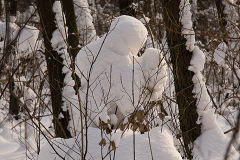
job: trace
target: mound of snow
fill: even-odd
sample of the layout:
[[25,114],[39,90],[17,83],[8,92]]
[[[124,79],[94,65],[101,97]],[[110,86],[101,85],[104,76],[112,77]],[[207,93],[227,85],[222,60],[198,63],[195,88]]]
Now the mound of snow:
[[[9,22],[9,36],[10,34],[9,41],[12,42],[18,35],[17,40],[17,50],[21,52],[24,55],[20,55],[23,57],[28,55],[30,51],[31,52],[32,52],[38,49],[39,46],[37,45],[38,43],[37,38],[38,40],[39,31],[38,29],[32,26],[26,25],[21,31],[20,28],[14,23]],[[0,22],[0,38],[5,38],[6,30],[6,23],[4,22]],[[0,42],[0,48],[3,48],[3,42]]]
[[88,113],[93,123],[99,124],[99,119],[106,122],[115,114],[116,116],[113,121],[116,125],[116,120],[121,121],[123,117],[131,113],[136,109],[142,108],[147,101],[154,101],[160,98],[167,79],[166,74],[166,63],[163,58],[162,54],[159,49],[148,48],[142,57],[138,57],[137,54],[145,42],[147,37],[147,30],[144,26],[141,21],[129,16],[120,16],[113,21],[110,28],[110,31],[105,35],[96,41],[89,44],[81,49],[76,58],[76,72],[81,80],[81,85],[80,89],[81,93],[82,106],[88,109]]
[[32,52],[38,49],[39,48],[36,48],[40,46],[37,46],[37,41],[39,33],[39,30],[37,28],[30,26],[26,25],[21,32],[18,40],[18,43],[17,43],[19,51],[24,52]]
[[[194,159],[204,160],[207,159],[222,160],[225,155],[229,142],[229,138],[223,133],[216,120],[216,116],[214,114],[214,110],[210,109],[208,111],[204,111],[203,113],[202,124],[202,134],[197,139],[194,143],[194,147],[193,151]],[[230,160],[236,160],[239,158],[239,154],[231,145]]]
[[[166,128],[157,127],[149,132],[150,136],[152,152],[152,157],[151,155],[149,143],[148,134],[135,134],[135,147],[136,159],[143,160],[152,159],[153,155],[153,159],[174,160],[180,160],[182,159],[180,155],[176,149],[173,144],[173,138]],[[38,160],[43,160],[52,159],[59,160],[61,159],[55,152],[52,147],[56,150],[58,154],[66,159],[81,159],[81,147],[77,144],[81,144],[81,140],[79,135],[79,138],[63,139],[56,139],[51,141],[51,145],[47,144],[43,147],[39,155]],[[105,158],[113,157],[113,151],[108,155],[109,149],[108,151],[109,142],[106,136],[103,137],[106,139],[106,146],[103,148],[101,156],[101,146],[97,144],[101,141],[101,130],[99,129],[89,127],[88,132],[88,151],[86,159],[101,159],[102,156],[108,156]],[[116,160],[129,160],[133,159],[133,133],[130,129],[124,133],[122,138],[116,150],[115,157]],[[121,131],[117,130],[117,134],[119,131],[121,135]]]

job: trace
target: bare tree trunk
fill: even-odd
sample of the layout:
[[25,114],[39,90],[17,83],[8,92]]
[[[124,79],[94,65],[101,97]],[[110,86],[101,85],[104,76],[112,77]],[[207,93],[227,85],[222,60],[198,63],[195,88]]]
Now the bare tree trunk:
[[9,0],[8,3],[10,3],[9,6],[9,12],[11,16],[16,16],[17,6],[17,0]]
[[184,143],[185,152],[188,159],[192,159],[193,158],[191,154],[192,152],[192,144],[199,136],[201,131],[200,126],[196,122],[198,118],[196,103],[196,99],[192,93],[194,84],[192,80],[194,73],[188,70],[188,68],[190,65],[190,61],[192,57],[192,52],[186,50],[186,40],[182,34],[181,36],[181,24],[179,20],[180,15],[179,14],[179,6],[180,0],[172,0],[170,4],[168,0],[162,0],[163,7],[164,13],[164,19],[166,27],[167,33],[167,40],[170,51],[171,62],[173,66],[173,71],[177,101],[179,111],[179,115],[180,127],[182,132],[182,136]]
[[75,62],[75,58],[80,48],[79,47],[79,35],[76,23],[76,18],[74,9],[74,5],[73,0],[62,0],[63,8],[64,14],[65,12],[66,20],[66,24],[68,28],[68,42],[70,47],[69,51],[73,59],[73,62]]
[[3,5],[2,0],[0,0],[0,19],[3,13]]
[[[38,5],[39,13],[42,25],[45,48],[45,55],[47,63],[48,75],[50,87],[52,104],[53,114],[54,119],[53,120],[55,132],[56,137],[60,137],[67,138],[71,137],[70,131],[67,129],[69,122],[70,117],[68,111],[63,111],[62,106],[62,90],[64,86],[63,81],[65,76],[62,71],[63,66],[62,61],[63,63],[63,60],[59,54],[55,51],[53,49],[51,45],[51,42],[52,34],[56,29],[56,25],[54,20],[55,16],[52,10],[53,3],[56,1],[52,0],[38,0]],[[58,118],[61,113],[63,117]]]
[[17,99],[13,93],[14,93],[14,87],[15,85],[13,77],[10,77],[9,82],[10,99],[9,106],[9,113],[12,115],[14,115],[14,117],[17,121],[18,120],[18,116],[20,108],[19,104]]
[[[3,60],[2,65],[6,65],[4,64],[7,63],[8,60],[7,60],[14,51],[10,45],[12,39],[11,38],[11,33],[9,25],[10,21],[10,16],[16,16],[17,8],[17,1],[15,0],[7,0],[5,1],[6,17],[6,34],[5,38],[4,51],[3,53],[7,55],[6,57],[6,61]],[[14,116],[17,121],[18,117],[18,116],[20,108],[16,95],[15,96],[14,91],[15,87],[14,89],[15,83],[14,85],[14,80],[13,76],[9,76],[9,90],[10,94],[9,103],[9,113]]]

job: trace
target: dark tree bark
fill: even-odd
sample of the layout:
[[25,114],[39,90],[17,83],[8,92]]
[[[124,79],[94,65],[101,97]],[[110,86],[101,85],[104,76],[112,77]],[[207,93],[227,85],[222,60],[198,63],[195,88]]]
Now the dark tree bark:
[[15,85],[14,80],[11,76],[9,79],[9,86],[10,96],[9,109],[9,113],[12,115],[14,115],[14,117],[17,121],[18,120],[18,116],[20,108],[19,104],[17,99],[13,93],[14,93],[14,87]]
[[17,6],[18,4],[17,9],[20,13],[21,11],[21,13],[26,11],[32,3],[36,3],[36,0],[19,0]]
[[9,11],[10,15],[15,16],[16,16],[17,6],[17,0],[9,0],[9,4],[10,2],[9,7]]
[[119,0],[119,4],[120,12],[121,15],[129,15],[134,17],[136,16],[136,12],[132,6],[131,5],[133,2],[133,0]]
[[75,58],[80,48],[78,47],[79,43],[79,35],[76,23],[76,18],[74,8],[74,4],[73,0],[62,0],[63,8],[63,10],[65,14],[66,20],[66,24],[68,28],[68,42],[70,47],[69,51],[73,59],[73,62],[75,62]]
[[173,67],[173,71],[175,86],[176,95],[179,112],[180,127],[182,132],[182,136],[184,143],[185,152],[188,159],[193,159],[191,154],[192,150],[191,145],[199,136],[201,131],[200,126],[196,122],[198,118],[197,110],[196,105],[196,100],[192,92],[194,85],[192,79],[194,73],[188,70],[192,56],[192,53],[185,48],[186,40],[182,34],[181,36],[181,24],[179,20],[180,15],[179,14],[179,6],[180,0],[172,0],[170,1],[166,0],[162,0],[163,7],[164,13],[164,19],[166,27],[167,33],[167,40],[170,51],[171,62]]
[[79,77],[75,74],[75,58],[78,53],[80,49],[79,45],[80,45],[79,39],[79,35],[82,34],[78,32],[78,28],[77,28],[75,12],[74,8],[74,4],[73,0],[62,0],[63,9],[66,19],[66,25],[68,28],[68,34],[67,41],[69,46],[68,49],[68,53],[69,51],[71,58],[72,56],[72,67],[71,65],[73,72],[72,77],[73,79],[77,84],[76,83],[74,87],[76,91],[76,87],[80,87],[81,84],[80,81]]
[[[6,35],[4,38],[5,42],[4,47],[4,52],[3,52],[5,56],[1,59],[1,66],[0,68],[3,68],[7,62],[9,57],[14,53],[14,49],[12,47],[13,44],[10,44],[12,40],[11,38],[10,40],[10,27],[9,29],[10,16],[16,16],[17,8],[17,1],[15,0],[5,0],[6,18]],[[17,97],[16,96],[14,93],[15,86],[14,82],[14,78],[11,76],[10,75],[9,82],[9,90],[10,94],[9,103],[9,113],[14,116],[17,121],[18,117],[18,116],[20,108]],[[1,70],[0,73],[2,72]]]
[[[48,75],[50,87],[52,104],[53,114],[54,119],[53,120],[55,132],[56,137],[59,137],[68,138],[72,136],[67,128],[69,123],[70,116],[68,111],[63,111],[62,108],[62,90],[64,86],[63,81],[65,76],[62,72],[63,64],[62,65],[63,60],[59,54],[55,51],[52,49],[51,42],[52,34],[56,29],[56,25],[54,20],[55,16],[52,10],[53,3],[56,2],[53,0],[38,0],[38,7],[43,31],[43,35],[45,47],[45,55],[47,63]],[[61,112],[64,117],[65,118],[60,118],[58,117]]]
[[3,12],[3,5],[1,0],[0,1],[0,18],[2,16]]

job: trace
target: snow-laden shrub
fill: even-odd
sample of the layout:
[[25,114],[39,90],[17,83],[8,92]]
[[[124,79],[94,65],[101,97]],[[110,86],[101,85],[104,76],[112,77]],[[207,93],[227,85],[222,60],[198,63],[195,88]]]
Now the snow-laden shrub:
[[[162,54],[159,49],[148,48],[142,56],[138,58],[137,54],[145,42],[147,37],[147,30],[144,26],[141,21],[129,16],[120,16],[112,22],[109,32],[96,41],[89,44],[81,49],[76,58],[76,72],[81,80],[80,94],[83,107],[90,118],[88,123],[100,124],[100,120],[106,123],[112,122],[110,123],[115,126],[118,124],[126,117],[139,110],[146,110],[146,109],[150,101],[156,101],[161,97],[167,77],[166,76],[166,66]],[[127,118],[125,118],[126,123]]]

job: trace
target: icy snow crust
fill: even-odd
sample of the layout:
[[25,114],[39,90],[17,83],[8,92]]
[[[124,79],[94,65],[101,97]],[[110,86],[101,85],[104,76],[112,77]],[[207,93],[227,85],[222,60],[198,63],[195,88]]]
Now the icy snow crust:
[[142,46],[145,42],[147,37],[147,31],[143,24],[138,20],[129,16],[120,16],[112,22],[109,32],[101,38],[94,42],[82,48],[76,58],[76,72],[81,80],[81,99],[83,103],[82,106],[87,106],[91,120],[97,125],[99,124],[99,119],[106,122],[111,119],[114,124],[118,123],[125,116],[142,107],[145,102],[155,100],[161,97],[166,80],[166,66],[161,54],[160,50],[151,48],[146,50],[142,57],[138,57],[137,55]]

